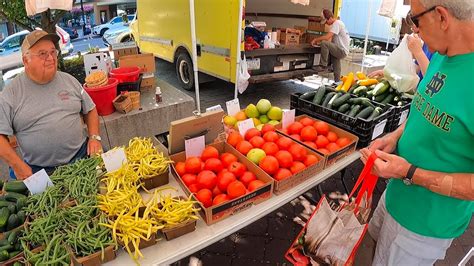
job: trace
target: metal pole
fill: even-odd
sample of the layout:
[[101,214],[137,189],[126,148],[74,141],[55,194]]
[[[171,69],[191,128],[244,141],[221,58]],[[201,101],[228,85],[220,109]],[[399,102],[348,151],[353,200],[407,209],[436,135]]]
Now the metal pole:
[[235,88],[234,95],[234,99],[238,98],[238,81],[240,73],[241,52],[242,31],[243,1],[244,0],[239,0],[238,24],[237,35],[236,57]]
[[370,30],[371,21],[372,11],[372,4],[373,0],[369,0],[368,3],[369,4],[368,9],[367,23],[366,30],[365,38],[364,43],[364,48],[363,59],[362,63],[361,72],[364,72],[364,62],[367,52],[368,41],[368,37]]
[[83,0],[80,0],[81,9],[82,13],[83,25],[82,27],[83,31],[83,37],[85,34],[86,22],[84,10],[83,4]]
[[198,72],[197,49],[196,37],[195,24],[195,17],[194,0],[189,0],[190,10],[191,35],[192,43],[192,56],[194,75],[194,83],[195,89],[197,110],[199,113],[201,112],[200,101],[199,89]]

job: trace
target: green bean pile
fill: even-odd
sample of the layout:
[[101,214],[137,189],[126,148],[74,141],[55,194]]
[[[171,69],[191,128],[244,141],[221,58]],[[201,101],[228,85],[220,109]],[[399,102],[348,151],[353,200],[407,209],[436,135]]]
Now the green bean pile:
[[64,235],[60,234],[56,234],[51,240],[47,242],[42,251],[33,253],[29,248],[25,241],[22,241],[22,245],[24,250],[27,261],[33,265],[70,265],[70,256],[63,242]]
[[49,187],[42,193],[36,194],[29,197],[27,202],[28,206],[25,209],[28,215],[38,217],[46,216],[47,215],[59,207],[63,203],[67,201],[69,197],[69,195],[66,191],[64,184],[59,183]]

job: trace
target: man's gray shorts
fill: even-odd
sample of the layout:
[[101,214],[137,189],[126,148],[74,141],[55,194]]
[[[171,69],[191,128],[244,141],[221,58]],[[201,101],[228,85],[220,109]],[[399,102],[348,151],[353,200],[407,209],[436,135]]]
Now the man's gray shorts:
[[423,236],[412,232],[404,228],[396,221],[392,217],[386,210],[385,199],[385,191],[381,197],[377,207],[369,223],[368,231],[372,238],[377,241],[377,245],[372,266],[389,265],[433,265],[439,259],[444,259],[447,250],[451,244],[453,239],[442,239]]

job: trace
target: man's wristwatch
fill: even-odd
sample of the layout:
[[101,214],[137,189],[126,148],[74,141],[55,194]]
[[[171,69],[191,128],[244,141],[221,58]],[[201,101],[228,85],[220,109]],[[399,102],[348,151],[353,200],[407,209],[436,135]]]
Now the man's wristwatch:
[[413,176],[417,168],[416,166],[412,165],[411,165],[407,173],[407,174],[403,179],[404,184],[407,185],[412,185],[413,183]]
[[100,136],[101,135],[93,135],[89,136],[89,139],[99,141],[100,142],[102,140]]

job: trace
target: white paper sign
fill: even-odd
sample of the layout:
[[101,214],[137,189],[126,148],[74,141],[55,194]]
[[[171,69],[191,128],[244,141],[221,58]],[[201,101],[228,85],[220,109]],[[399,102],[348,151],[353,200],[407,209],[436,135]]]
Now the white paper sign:
[[287,110],[289,109],[284,109],[282,113],[282,128],[285,129],[292,123],[295,121],[295,109]]
[[387,122],[387,119],[386,119],[384,120],[383,120],[374,127],[373,135],[372,136],[372,140],[379,136],[384,132],[385,126]]
[[204,135],[186,140],[185,141],[185,148],[186,158],[201,156],[202,153],[205,148],[205,137]]
[[107,172],[112,172],[117,170],[122,167],[123,164],[127,163],[127,160],[124,148],[116,148],[118,149],[114,149],[102,154],[101,156],[104,162]]
[[241,109],[240,108],[240,104],[238,98],[231,100],[226,102],[226,106],[228,115],[233,116],[238,113]]
[[29,177],[23,181],[26,186],[31,193],[33,194],[37,194],[41,193],[45,191],[47,187],[52,186],[53,186],[53,184],[48,175],[44,169],[42,169]]
[[250,118],[239,122],[238,124],[238,128],[241,135],[244,136],[247,131],[252,128],[255,128],[255,126],[252,118]]
[[401,113],[400,118],[398,124],[399,125],[400,125],[407,119],[409,112],[409,110],[405,110]]
[[221,106],[222,105],[217,105],[213,106],[206,108],[206,112],[217,111],[223,110]]

